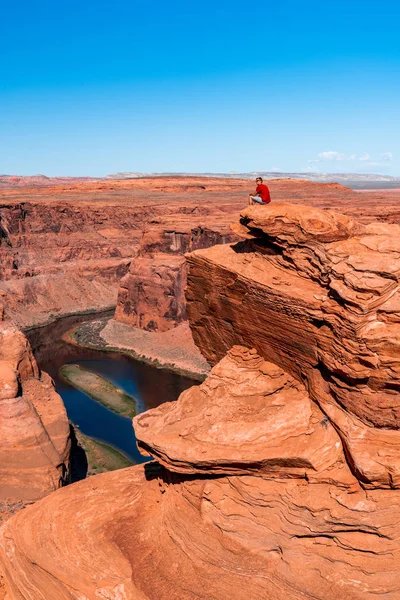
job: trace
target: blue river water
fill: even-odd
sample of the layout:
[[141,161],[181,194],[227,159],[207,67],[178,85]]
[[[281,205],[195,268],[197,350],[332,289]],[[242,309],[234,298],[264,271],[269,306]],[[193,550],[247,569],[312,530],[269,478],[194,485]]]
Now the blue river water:
[[68,317],[48,326],[27,333],[40,368],[48,372],[54,380],[57,390],[63,399],[70,420],[85,434],[115,447],[128,457],[135,463],[141,463],[148,460],[138,452],[131,419],[124,417],[113,412],[72,386],[59,376],[59,370],[64,364],[73,363],[98,374],[112,382],[135,398],[138,413],[160,405],[164,402],[176,400],[182,391],[198,383],[191,379],[141,363],[122,355],[104,353],[88,349],[78,348],[61,340],[63,333],[86,318]]

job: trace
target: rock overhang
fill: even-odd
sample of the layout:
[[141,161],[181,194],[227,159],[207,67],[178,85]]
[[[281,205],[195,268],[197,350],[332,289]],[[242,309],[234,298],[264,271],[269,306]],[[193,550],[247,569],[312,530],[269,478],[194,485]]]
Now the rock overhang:
[[[188,268],[187,308],[189,321],[195,341],[210,364],[216,364],[233,345],[254,346],[260,355],[280,366],[305,385],[311,397],[334,422],[356,471],[355,462],[362,466],[357,473],[364,485],[396,487],[400,472],[400,461],[392,461],[400,442],[400,347],[399,340],[400,298],[400,257],[397,225],[381,224],[363,225],[352,218],[329,211],[281,203],[265,207],[249,207],[241,213],[241,225],[234,230],[245,237],[245,241],[194,252],[187,256]],[[368,462],[361,459],[360,433],[368,437],[371,433],[380,443],[370,445]],[[386,448],[378,457],[376,445]],[[351,440],[345,432],[346,428],[354,433]]]

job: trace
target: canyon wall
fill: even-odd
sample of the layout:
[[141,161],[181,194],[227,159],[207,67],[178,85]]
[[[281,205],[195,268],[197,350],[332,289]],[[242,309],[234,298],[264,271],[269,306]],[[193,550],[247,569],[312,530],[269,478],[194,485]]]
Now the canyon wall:
[[[89,310],[99,310],[117,305],[119,282],[137,258],[163,253],[173,256],[194,248],[208,246],[219,241],[229,241],[232,237],[229,227],[230,214],[208,201],[204,207],[193,201],[192,193],[205,190],[205,186],[174,180],[172,186],[167,183],[150,190],[148,180],[136,199],[129,191],[129,182],[119,190],[118,183],[76,184],[30,189],[19,188],[3,191],[0,200],[0,293],[7,317],[24,327],[38,324],[58,315]],[[127,304],[121,302],[117,317],[131,322],[133,297]],[[189,202],[171,201],[177,191],[190,198]],[[125,289],[131,289],[135,280],[134,274]],[[140,272],[141,260],[137,266],[133,266],[133,273]],[[184,303],[182,299],[179,304],[184,313]],[[153,194],[158,194],[161,198],[153,199]],[[125,278],[121,290],[127,285]],[[167,202],[165,192],[170,195]],[[183,295],[183,285],[179,293]]]
[[[228,224],[237,218],[254,186],[252,181],[206,177],[152,177],[118,181],[49,181],[39,177],[36,186],[26,187],[26,181],[21,178],[15,188],[0,188],[0,296],[7,316],[23,327],[42,323],[59,315],[108,308],[118,303],[116,318],[124,322],[153,330],[164,330],[177,324],[184,316],[183,291],[168,283],[164,289],[156,285],[153,291],[161,302],[143,313],[143,302],[138,298],[137,287],[143,271],[144,281],[151,270],[151,257],[162,254],[159,258],[166,263],[169,256],[182,255],[186,252],[235,239]],[[343,212],[361,217],[365,223],[376,219],[391,222],[400,221],[398,194],[385,192],[358,193],[340,185],[288,179],[268,182],[274,203],[288,200],[325,208],[335,206]],[[177,261],[171,257],[171,280]]]
[[168,223],[168,218],[159,219],[157,224],[153,224],[143,232],[137,256],[132,262],[128,273],[121,279],[115,315],[115,320],[149,331],[166,331],[186,320],[186,305],[184,293],[186,285],[186,263],[183,253],[228,242],[237,238],[225,222],[213,223],[208,215],[203,217],[203,222],[210,222],[209,226],[201,226],[193,227],[191,222],[193,218],[182,217],[179,224]]
[[0,518],[13,511],[13,506],[32,502],[54,491],[69,479],[70,430],[67,415],[61,398],[56,392],[52,381],[48,375],[40,372],[25,336],[13,324],[3,321],[0,325]]
[[[242,181],[229,185],[226,181],[227,194],[223,201],[217,198],[213,207],[210,202],[214,191],[211,185],[207,185],[207,199],[204,205],[186,206],[186,214],[179,214],[157,217],[149,220],[143,231],[137,255],[132,262],[128,273],[121,279],[115,315],[115,320],[149,331],[165,331],[186,320],[186,311],[184,293],[186,282],[186,261],[175,257],[195,250],[226,243],[235,240],[234,232],[229,230],[226,211],[230,204],[234,216],[238,210],[236,185],[241,192],[244,186]],[[348,214],[359,216],[367,223],[378,217],[388,221],[397,221],[400,215],[391,195],[386,195],[384,211],[381,202],[374,206],[368,194],[359,194],[338,184],[317,184],[306,181],[285,180],[269,182],[275,203],[289,198],[295,201],[306,201],[312,205],[328,208],[333,204],[338,206]],[[247,200],[244,189],[241,204],[245,205]],[[245,182],[249,190],[253,183]],[[217,209],[223,209],[222,213]]]
[[1,258],[0,281],[0,291],[5,307],[6,317],[23,326],[32,325],[46,321],[48,316],[89,309],[100,309],[115,304],[119,279],[124,275],[135,252],[137,238],[140,232],[137,216],[134,212],[130,214],[118,207],[98,208],[91,206],[74,206],[25,202],[0,206],[0,254]]
[[61,489],[11,518],[0,532],[0,563],[7,600],[93,600],[100,598],[135,600],[204,599],[237,600],[331,600],[400,599],[400,526],[397,507],[400,501],[398,462],[399,437],[398,396],[400,237],[398,225],[363,224],[346,215],[288,204],[246,208],[234,230],[244,241],[195,251],[188,256],[187,311],[195,341],[214,368],[205,382],[184,392],[177,402],[166,403],[133,419],[139,450],[157,461],[100,476]]

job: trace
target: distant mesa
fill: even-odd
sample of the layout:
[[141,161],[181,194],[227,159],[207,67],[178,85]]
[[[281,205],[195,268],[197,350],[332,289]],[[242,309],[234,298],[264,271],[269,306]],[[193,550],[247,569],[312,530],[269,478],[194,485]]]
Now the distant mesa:
[[241,172],[231,171],[227,173],[221,172],[161,172],[145,173],[144,172],[119,172],[101,177],[79,176],[58,176],[52,177],[41,174],[31,176],[2,174],[0,178],[0,188],[27,187],[36,187],[78,183],[89,182],[114,181],[157,177],[194,177],[236,179],[253,179],[258,175],[268,180],[279,179],[306,180],[316,182],[335,182],[354,187],[367,188],[368,184],[373,187],[400,187],[400,177],[393,177],[385,175],[375,174],[341,173],[316,173],[288,172],[275,171]]

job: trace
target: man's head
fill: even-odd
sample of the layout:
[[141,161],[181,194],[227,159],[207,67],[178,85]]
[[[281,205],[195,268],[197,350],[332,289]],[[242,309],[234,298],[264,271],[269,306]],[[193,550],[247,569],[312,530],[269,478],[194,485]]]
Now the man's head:
[[260,177],[257,177],[256,180],[256,184],[258,185],[262,183],[263,181],[264,180]]

